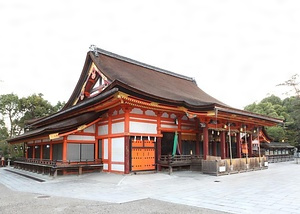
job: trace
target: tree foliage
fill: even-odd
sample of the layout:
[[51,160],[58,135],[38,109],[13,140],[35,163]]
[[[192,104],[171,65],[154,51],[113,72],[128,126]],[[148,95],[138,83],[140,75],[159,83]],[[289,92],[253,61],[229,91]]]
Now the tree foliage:
[[11,137],[13,136],[20,131],[19,128],[19,121],[22,116],[22,110],[20,105],[20,101],[18,96],[14,94],[4,94],[6,95],[1,95],[0,100],[0,112],[2,115],[7,117],[9,121],[9,127],[10,125],[9,132],[9,137]]
[[10,152],[15,151],[4,141],[7,139],[23,133],[26,126],[26,122],[35,119],[47,116],[60,110],[64,106],[65,102],[59,102],[54,106],[49,102],[43,98],[43,93],[35,94],[25,97],[20,98],[16,95],[12,93],[13,94],[8,94],[0,95],[0,112],[2,116],[0,119],[0,150],[2,147],[2,152],[5,156],[10,150]]
[[[300,96],[300,90],[299,83],[300,85],[299,79],[298,81],[299,76],[298,74],[294,74],[291,78],[282,83],[281,83],[276,86],[286,86],[291,87],[293,92],[294,92],[295,96],[299,98]],[[287,92],[286,92],[287,94],[289,93]]]
[[275,141],[279,142],[283,141],[291,143],[293,145],[298,146],[300,141],[299,130],[300,132],[300,111],[299,107],[300,101],[297,96],[293,96],[282,100],[278,97],[274,95],[265,98],[260,102],[251,104],[245,107],[245,110],[252,112],[257,113],[268,116],[283,119],[284,123],[274,127],[267,127],[266,130],[269,136]]

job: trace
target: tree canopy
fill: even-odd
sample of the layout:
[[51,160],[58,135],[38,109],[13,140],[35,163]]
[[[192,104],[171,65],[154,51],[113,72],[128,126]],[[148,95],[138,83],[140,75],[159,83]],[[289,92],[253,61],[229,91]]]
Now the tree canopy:
[[43,98],[43,94],[33,94],[27,97],[20,98],[14,93],[8,94],[0,95],[0,112],[2,116],[0,118],[0,149],[4,155],[6,154],[9,146],[7,145],[5,140],[12,137],[23,133],[26,126],[26,121],[38,118],[43,117],[56,112],[60,110],[64,106],[64,102],[59,102],[54,106],[49,102]]
[[260,114],[278,118],[283,119],[284,123],[283,125],[279,125],[274,127],[270,127],[266,128],[268,135],[273,138],[274,141],[284,142],[288,142],[295,146],[300,146],[300,97],[300,82],[297,80],[299,76],[298,74],[294,74],[289,80],[277,85],[280,86],[286,86],[290,87],[294,95],[286,98],[282,100],[278,97],[274,95],[264,98],[261,102],[257,103],[253,103],[245,107],[245,110]]

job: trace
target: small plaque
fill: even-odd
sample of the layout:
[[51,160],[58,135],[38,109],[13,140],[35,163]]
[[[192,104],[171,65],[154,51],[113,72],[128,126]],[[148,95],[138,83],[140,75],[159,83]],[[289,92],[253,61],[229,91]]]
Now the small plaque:
[[49,137],[50,141],[51,140],[59,138],[59,133],[53,133],[55,134],[50,134]]
[[226,166],[220,166],[219,168],[219,172],[225,172],[226,170]]

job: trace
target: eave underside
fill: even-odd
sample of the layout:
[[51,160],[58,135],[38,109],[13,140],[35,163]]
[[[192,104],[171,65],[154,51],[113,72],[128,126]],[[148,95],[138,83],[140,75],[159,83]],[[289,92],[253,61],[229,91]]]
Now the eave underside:
[[[236,123],[236,126],[247,125],[249,129],[260,126],[273,126],[281,122],[280,120],[273,118],[266,117],[239,110],[222,108],[222,109],[215,106],[201,106],[198,111],[189,109],[183,106],[174,105],[169,105],[162,103],[154,102],[136,97],[119,91],[120,90],[116,90],[107,97],[103,97],[102,101],[98,99],[98,102],[94,103],[90,101],[91,105],[80,108],[78,106],[74,106],[74,111],[71,112],[72,114],[67,110],[48,120],[44,118],[46,125],[45,125],[15,138],[8,140],[11,143],[15,143],[41,137],[46,138],[50,133],[59,132],[61,133],[71,131],[86,123],[96,119],[104,112],[117,105],[126,105],[134,107],[139,107],[154,110],[158,112],[172,112],[179,115],[186,115],[191,118],[198,118],[200,123],[204,123],[216,128],[222,128],[224,124],[231,123]],[[208,124],[212,121],[217,121],[214,125]],[[146,96],[140,96],[144,98]],[[84,106],[84,103],[80,104]]]

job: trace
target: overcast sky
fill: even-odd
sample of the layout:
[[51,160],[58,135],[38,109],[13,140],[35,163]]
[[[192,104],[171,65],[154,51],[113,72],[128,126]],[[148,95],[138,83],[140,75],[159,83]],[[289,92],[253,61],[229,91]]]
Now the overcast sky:
[[34,93],[43,93],[45,98],[55,105],[57,101],[67,101],[73,90],[81,73],[89,46],[93,44],[102,49],[171,71],[195,78],[198,85],[204,91],[223,102],[233,107],[243,109],[246,105],[259,101],[269,95],[273,94],[280,96],[289,89],[275,86],[287,80],[294,74],[300,74],[300,1],[275,0],[243,1],[184,0],[180,1],[170,0],[156,0],[146,1],[132,0],[128,1],[104,0],[67,1],[59,0],[44,1],[36,0],[10,0],[0,2],[0,95],[13,92],[21,97],[30,95]]

